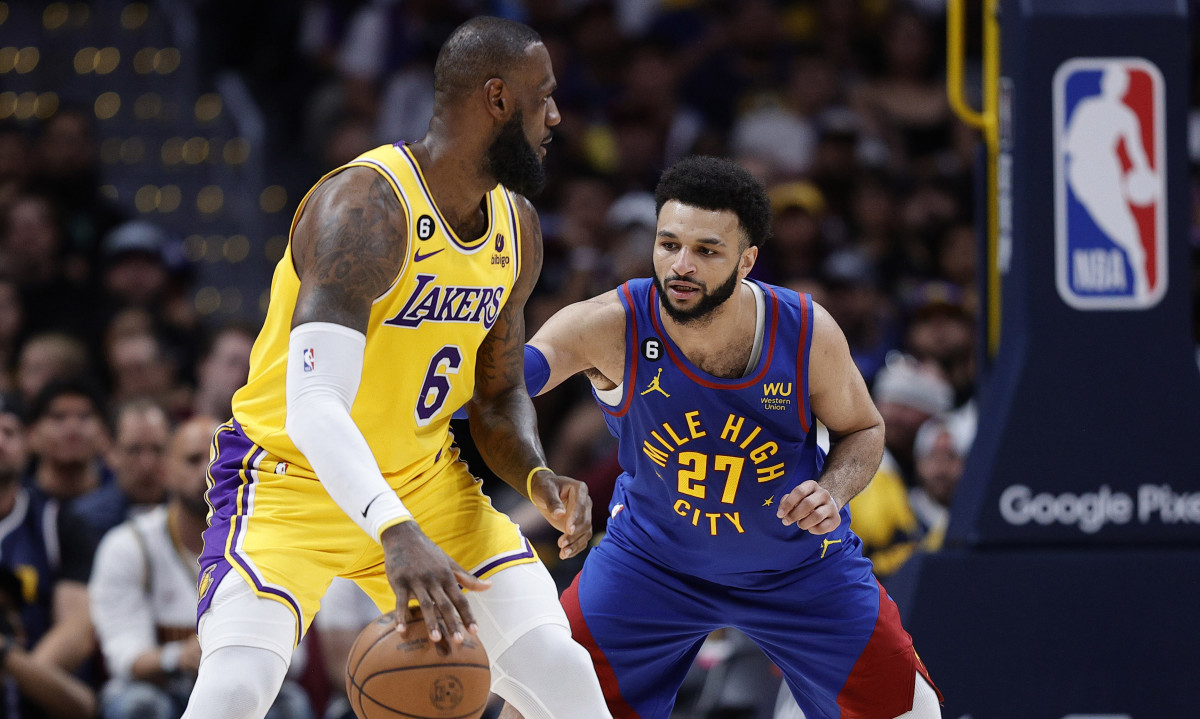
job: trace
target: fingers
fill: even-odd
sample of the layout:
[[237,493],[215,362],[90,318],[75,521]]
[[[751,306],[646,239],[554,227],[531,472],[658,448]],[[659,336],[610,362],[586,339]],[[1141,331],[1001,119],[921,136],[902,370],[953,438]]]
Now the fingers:
[[491,582],[477,577],[463,569],[456,564],[453,563],[452,571],[457,583],[466,589],[473,591],[485,591],[491,587]]
[[841,521],[839,515],[835,513],[830,517],[820,522],[811,528],[807,530],[810,534],[819,535],[827,534],[835,529],[839,526]]
[[803,482],[782,498],[777,509],[777,517],[783,519],[785,525],[791,524],[795,519],[789,521],[789,517],[800,503],[814,493],[819,486],[814,480],[808,480]]
[[560,559],[567,559],[578,554],[587,546],[592,534],[592,501],[588,494],[587,486],[581,482],[564,477],[559,491],[564,502],[563,524],[556,526],[564,532],[559,539]]
[[408,605],[411,597],[411,593],[405,589],[396,588],[393,584],[397,596],[395,613],[396,627],[396,631],[403,636],[407,628],[408,618]]
[[565,535],[559,539],[560,553],[560,559],[568,559],[577,555],[587,547],[591,536],[590,527],[589,530],[585,535],[578,536],[573,539],[569,538]]
[[491,583],[473,576],[451,560],[447,572],[440,577],[428,577],[423,580],[412,578],[399,584],[408,588],[396,588],[397,600],[395,614],[397,618],[397,632],[403,635],[408,624],[415,620],[415,615],[409,616],[409,601],[415,599],[420,609],[420,615],[426,625],[430,639],[436,642],[447,636],[457,642],[462,642],[466,632],[477,633],[478,627],[460,585],[474,591],[485,591],[491,587]]
[[841,519],[839,509],[831,494],[816,481],[808,480],[799,485],[781,500],[777,513],[786,527],[795,524],[800,529],[815,534],[825,534],[840,526]]
[[[559,495],[560,485],[557,481],[550,486],[554,488],[548,492],[543,489],[546,485],[544,483],[538,485],[539,490],[534,493],[544,503],[539,508],[543,513],[553,524],[558,520],[566,516],[566,509]],[[537,500],[534,505],[537,506]]]

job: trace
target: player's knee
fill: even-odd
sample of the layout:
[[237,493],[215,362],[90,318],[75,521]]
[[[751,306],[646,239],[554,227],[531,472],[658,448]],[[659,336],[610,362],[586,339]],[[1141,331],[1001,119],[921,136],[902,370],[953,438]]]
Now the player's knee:
[[204,659],[188,711],[195,710],[194,716],[217,717],[232,719],[250,719],[264,716],[281,688],[288,665],[270,650],[247,647],[228,646],[216,649]]
[[[571,638],[570,630],[558,624],[544,624],[533,628],[519,637],[495,662],[505,674],[516,675],[523,673],[533,664],[539,665],[561,681],[570,681],[580,676],[594,675],[594,669],[588,652]],[[531,661],[532,657],[537,657],[536,661]]]
[[279,686],[269,687],[261,677],[239,676],[230,678],[225,689],[225,696],[227,703],[231,710],[230,716],[239,717],[262,717],[273,702]]

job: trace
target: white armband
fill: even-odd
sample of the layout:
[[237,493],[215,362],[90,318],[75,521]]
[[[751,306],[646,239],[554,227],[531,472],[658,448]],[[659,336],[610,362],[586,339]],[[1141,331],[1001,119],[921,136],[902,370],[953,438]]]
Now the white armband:
[[378,542],[383,529],[413,517],[383,477],[371,450],[350,414],[362,377],[366,338],[362,333],[338,324],[311,321],[294,328],[290,335],[286,374],[286,431],[298,450],[303,453],[322,485],[337,505],[370,536]]

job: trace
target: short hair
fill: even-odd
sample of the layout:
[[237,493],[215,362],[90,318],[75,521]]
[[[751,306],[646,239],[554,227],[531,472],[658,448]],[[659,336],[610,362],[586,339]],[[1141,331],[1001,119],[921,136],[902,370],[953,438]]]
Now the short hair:
[[105,412],[105,402],[102,394],[98,388],[86,378],[80,376],[51,380],[31,401],[28,413],[28,422],[31,426],[45,417],[54,401],[65,396],[81,397],[86,399],[101,422],[108,427],[108,418]]
[[483,16],[471,19],[454,30],[439,50],[434,69],[434,88],[437,96],[455,97],[481,86],[491,78],[500,77],[525,58],[528,47],[542,41],[538,33],[524,24],[507,19]]
[[153,413],[161,413],[169,431],[172,427],[172,421],[169,413],[163,405],[152,398],[146,397],[135,397],[120,402],[111,409],[110,415],[107,419],[108,424],[114,432],[119,431],[122,421],[126,416],[145,415]]
[[734,212],[751,246],[761,247],[770,236],[771,209],[766,190],[750,173],[733,161],[709,156],[690,156],[681,160],[664,172],[655,190],[656,214],[670,200],[708,210]]
[[249,321],[237,320],[231,320],[217,326],[206,328],[203,333],[197,357],[201,362],[209,357],[215,350],[220,339],[230,334],[241,335],[249,339],[252,343],[257,339],[260,329],[260,325]]

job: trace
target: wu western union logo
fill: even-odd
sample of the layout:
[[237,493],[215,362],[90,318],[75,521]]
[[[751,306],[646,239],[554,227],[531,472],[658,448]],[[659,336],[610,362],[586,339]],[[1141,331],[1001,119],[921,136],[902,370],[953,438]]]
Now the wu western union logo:
[[764,409],[769,410],[784,410],[788,409],[791,402],[790,397],[793,393],[794,385],[790,382],[771,382],[763,384],[763,395],[761,402]]

